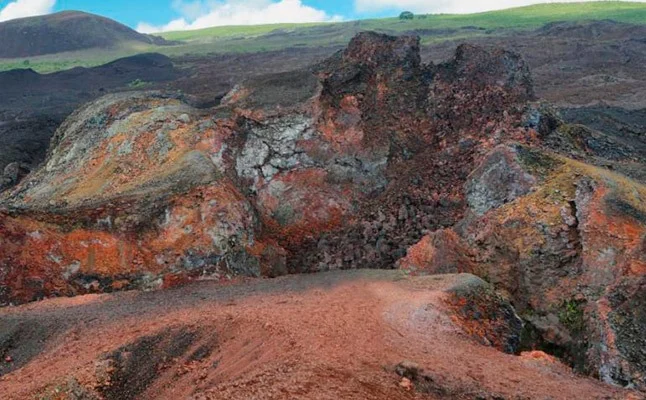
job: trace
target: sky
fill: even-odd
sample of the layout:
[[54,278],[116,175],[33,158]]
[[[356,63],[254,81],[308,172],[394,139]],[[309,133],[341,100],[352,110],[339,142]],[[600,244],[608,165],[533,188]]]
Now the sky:
[[116,20],[144,33],[150,33],[173,30],[199,29],[214,26],[260,24],[270,23],[339,21],[373,17],[392,16],[402,11],[410,11],[418,13],[465,13],[485,11],[546,2],[545,0],[339,0],[0,0],[0,22],[17,18],[39,15],[65,10],[79,10],[102,15]]

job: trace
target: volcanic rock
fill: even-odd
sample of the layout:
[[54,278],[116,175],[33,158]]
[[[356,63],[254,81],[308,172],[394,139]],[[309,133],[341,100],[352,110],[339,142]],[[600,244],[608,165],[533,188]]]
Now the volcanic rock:
[[[199,277],[216,279],[237,274],[256,276],[321,269],[371,266],[388,267],[427,230],[457,221],[464,206],[460,189],[480,150],[508,137],[528,137],[520,122],[525,102],[533,96],[527,67],[519,56],[503,51],[490,52],[467,46],[460,47],[454,60],[438,66],[420,64],[419,39],[363,33],[354,39],[347,49],[310,70],[256,78],[240,84],[213,110],[197,111],[178,96],[152,92],[109,95],[80,108],[57,130],[45,164],[2,200],[0,267],[1,299],[3,303],[28,301],[44,297],[123,289],[164,287]],[[497,138],[488,137],[484,132],[496,132]]]
[[425,236],[420,242],[408,249],[407,256],[398,261],[398,267],[414,273],[432,274],[459,273],[466,271],[474,271],[475,267],[469,256],[469,250],[467,246],[462,243],[462,239],[452,229],[443,229]]
[[[535,189],[507,204],[501,204],[481,216],[472,213],[454,227],[460,236],[453,239],[454,246],[441,246],[444,259],[457,259],[468,253],[470,262],[461,262],[462,272],[472,272],[484,277],[510,296],[517,309],[527,322],[526,339],[536,346],[554,351],[580,370],[599,376],[605,381],[628,386],[644,387],[644,358],[636,350],[645,344],[637,335],[644,327],[644,319],[637,306],[643,299],[646,221],[642,200],[646,194],[644,186],[623,176],[549,153],[517,147],[520,155],[517,167],[534,175],[532,182],[541,182]],[[432,254],[437,250],[427,239],[410,249],[411,254]],[[490,175],[473,174],[467,187],[490,184]],[[495,149],[477,170],[482,170],[500,158],[500,149]],[[422,259],[421,268],[433,269],[436,260],[432,258]],[[524,181],[523,175],[517,175],[517,184]]]
[[470,209],[477,215],[482,215],[491,209],[496,208],[521,196],[528,194],[536,183],[536,178],[531,175],[519,165],[517,150],[511,147],[502,146],[497,148],[487,157],[485,162],[474,171],[470,177],[465,190]]
[[470,272],[488,281],[475,280],[466,295],[459,289],[447,303],[460,327],[472,336],[509,353],[518,350],[520,324],[513,307],[524,317],[529,346],[550,349],[578,368],[610,382],[645,388],[644,332],[644,277],[646,273],[646,189],[641,183],[603,168],[600,158],[627,161],[634,152],[617,149],[601,135],[575,134],[535,102],[528,64],[516,53],[462,45],[448,63],[423,65],[419,57],[419,38],[361,33],[344,50],[310,69],[258,77],[240,83],[213,109],[197,109],[177,93],[145,92],[105,96],[78,109],[56,132],[45,163],[0,198],[0,304],[20,303],[51,297],[139,288],[151,289],[175,286],[194,279],[226,280],[235,276],[268,276],[333,269],[392,268],[397,265],[417,273]]
[[504,352],[515,354],[519,348],[523,323],[513,307],[508,300],[498,294],[490,284],[473,275],[464,274],[459,276],[454,285],[446,290],[449,295],[447,302],[456,312],[456,321],[464,330],[485,344],[493,346]]

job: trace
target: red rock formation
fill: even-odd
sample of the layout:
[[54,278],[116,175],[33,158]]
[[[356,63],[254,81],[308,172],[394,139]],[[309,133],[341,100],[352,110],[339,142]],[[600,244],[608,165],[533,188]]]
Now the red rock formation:
[[[497,287],[510,295],[516,308],[526,320],[535,346],[560,349],[560,354],[576,367],[614,383],[644,387],[644,360],[637,349],[646,345],[641,334],[646,320],[640,307],[644,298],[644,242],[646,238],[646,213],[641,199],[646,195],[646,187],[623,176],[549,153],[517,146],[495,149],[470,178],[466,188],[469,203],[473,208],[465,219],[456,226],[461,237],[442,241],[429,239],[441,234],[435,233],[412,248],[401,265],[432,272],[447,259],[470,258],[452,264],[462,272],[471,272],[485,277]],[[517,154],[514,162],[502,164],[500,154]],[[518,191],[523,182],[537,185]],[[479,216],[484,209],[490,210]]]
[[426,236],[418,243],[409,249],[407,255],[398,262],[398,267],[404,269],[416,274],[436,274],[459,273],[466,271],[474,272],[475,268],[474,264],[469,256],[469,248],[462,243],[462,239],[451,229],[444,229],[432,233]]
[[[57,131],[46,163],[2,200],[0,270],[1,302],[22,302],[44,297],[133,288],[161,287],[197,277],[219,278],[231,274],[257,275],[334,268],[388,266],[427,231],[456,221],[463,211],[461,184],[481,151],[503,138],[528,136],[519,123],[525,103],[532,96],[527,66],[518,56],[502,51],[491,53],[473,47],[461,46],[454,60],[438,67],[421,65],[418,39],[410,37],[393,38],[369,33],[357,36],[345,51],[308,71],[262,77],[241,84],[215,109],[200,112],[185,104],[180,98],[157,93],[109,95],[76,111]],[[262,265],[270,259],[277,265]]]
[[[555,117],[533,101],[531,78],[526,63],[515,53],[460,45],[453,60],[439,65],[421,65],[418,39],[364,33],[353,40],[347,49],[309,70],[256,78],[238,85],[217,108],[197,111],[177,96],[151,92],[107,96],[78,110],[58,129],[46,163],[3,197],[0,206],[0,304],[19,303],[46,297],[126,289],[174,286],[191,279],[222,279],[231,275],[275,276],[283,273],[354,268],[392,268],[402,256],[401,266],[425,273],[472,271],[505,292],[533,329],[535,344],[557,346],[572,363],[615,383],[644,385],[645,363],[644,353],[644,284],[646,236],[645,188],[630,179],[584,163],[589,155],[568,139]],[[498,332],[497,318],[489,315],[489,332]]]

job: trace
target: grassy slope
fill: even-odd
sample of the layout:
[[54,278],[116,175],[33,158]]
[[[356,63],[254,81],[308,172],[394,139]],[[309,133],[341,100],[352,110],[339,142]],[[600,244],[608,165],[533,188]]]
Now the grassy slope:
[[[430,15],[425,19],[417,19],[411,24],[414,28],[421,29],[426,28],[443,29],[458,28],[466,26],[474,26],[487,29],[505,28],[520,29],[526,29],[537,28],[549,22],[595,20],[609,19],[621,22],[641,24],[646,24],[646,4],[637,2],[602,1],[582,3],[553,3],[514,8],[503,10],[472,14],[450,14]],[[379,26],[396,28],[398,19],[387,19],[373,22],[375,27]]]
[[189,41],[204,40],[208,41],[215,38],[228,38],[246,36],[259,36],[270,32],[279,29],[287,30],[322,25],[321,23],[306,23],[302,24],[273,24],[263,25],[241,26],[222,26],[190,31],[167,32],[158,35],[168,40],[179,41]]
[[51,72],[76,66],[95,66],[123,57],[147,51],[156,51],[173,57],[189,54],[227,53],[265,51],[294,47],[343,45],[356,33],[363,30],[373,30],[389,33],[417,31],[425,42],[497,34],[513,29],[519,30],[536,28],[550,22],[561,21],[579,21],[609,19],[626,23],[646,24],[646,3],[606,1],[583,3],[553,3],[474,14],[448,14],[430,15],[405,21],[393,18],[366,20],[329,24],[288,24],[218,27],[192,31],[163,33],[163,38],[183,42],[177,46],[161,47],[126,44],[119,49],[105,50],[91,50],[31,58],[26,66],[24,60],[0,60],[0,70],[29,67],[41,72]]
[[490,29],[503,28],[523,29],[536,28],[549,22],[610,19],[622,22],[641,24],[646,24],[646,4],[638,2],[606,1],[598,1],[583,3],[558,3],[542,4],[474,14],[440,14],[430,15],[412,20],[402,21],[397,18],[372,19],[344,23],[328,24],[294,24],[262,25],[247,27],[241,26],[209,28],[200,30],[179,32],[169,32],[159,35],[169,40],[196,41],[212,40],[240,36],[262,35],[277,29],[290,30],[302,29],[314,26],[333,25],[343,28],[348,25],[359,26],[363,29],[387,31],[403,31],[419,29],[457,29],[468,26]]

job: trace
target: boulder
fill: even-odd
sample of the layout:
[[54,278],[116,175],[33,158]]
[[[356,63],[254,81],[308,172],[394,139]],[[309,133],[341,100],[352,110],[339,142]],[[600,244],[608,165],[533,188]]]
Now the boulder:
[[30,171],[30,167],[23,163],[13,162],[6,165],[3,171],[0,175],[0,192],[18,184]]
[[473,272],[475,268],[469,256],[469,250],[467,246],[463,244],[461,239],[452,229],[444,229],[425,236],[420,242],[409,248],[406,256],[398,261],[399,268],[418,274],[439,274]]
[[477,215],[483,215],[488,211],[499,207],[529,193],[537,182],[536,178],[529,173],[519,160],[518,149],[512,146],[502,145],[492,151],[485,160],[470,176],[465,188],[467,202],[471,210]]

